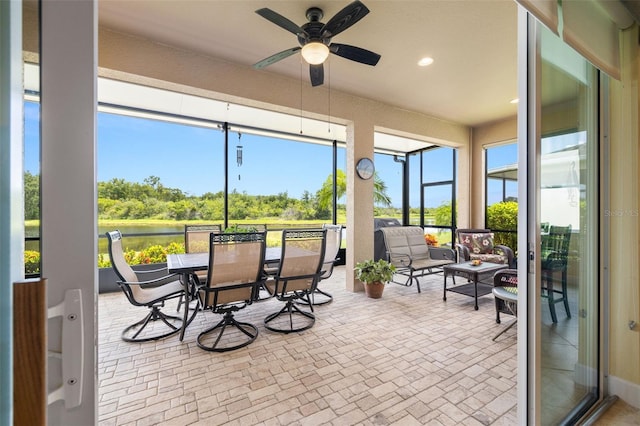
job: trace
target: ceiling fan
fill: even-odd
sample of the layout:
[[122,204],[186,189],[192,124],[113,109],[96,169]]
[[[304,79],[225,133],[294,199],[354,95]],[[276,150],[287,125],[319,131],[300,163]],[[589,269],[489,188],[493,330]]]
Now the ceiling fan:
[[345,7],[330,19],[326,24],[319,21],[323,18],[323,12],[320,8],[312,7],[306,11],[306,16],[309,22],[305,23],[301,27],[279,14],[267,8],[256,10],[257,14],[297,36],[300,46],[294,47],[272,55],[254,64],[253,68],[260,69],[286,58],[301,50],[301,54],[310,67],[310,78],[312,86],[322,85],[324,81],[324,71],[323,64],[330,52],[347,59],[368,65],[375,66],[381,57],[380,55],[365,49],[345,44],[331,43],[332,38],[352,26],[369,13],[369,9],[360,1],[356,0]]

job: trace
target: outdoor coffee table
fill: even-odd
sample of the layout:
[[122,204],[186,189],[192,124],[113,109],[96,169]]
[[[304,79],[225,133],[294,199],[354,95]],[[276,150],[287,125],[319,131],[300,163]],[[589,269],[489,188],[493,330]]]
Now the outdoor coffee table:
[[[503,269],[507,269],[509,265],[484,262],[474,267],[469,260],[468,262],[449,264],[443,266],[444,276],[444,291],[443,300],[446,301],[447,291],[462,294],[467,296],[474,297],[474,308],[478,311],[478,297],[486,295],[492,292],[493,284],[480,281],[488,276],[492,277],[495,272]],[[470,281],[467,284],[455,285],[455,276],[461,276]],[[454,286],[447,288],[447,278],[450,274],[453,278]]]

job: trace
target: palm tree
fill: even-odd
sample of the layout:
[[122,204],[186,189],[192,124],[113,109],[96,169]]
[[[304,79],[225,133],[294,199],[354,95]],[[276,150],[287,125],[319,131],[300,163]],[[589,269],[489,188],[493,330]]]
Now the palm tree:
[[[321,209],[326,209],[330,208],[332,202],[333,182],[333,176],[331,173],[325,181],[320,189],[317,193],[318,204]],[[374,203],[383,205],[387,207],[391,206],[391,199],[387,193],[387,187],[376,171],[374,174]],[[336,199],[339,199],[345,195],[346,191],[346,175],[344,171],[339,168],[336,173]]]

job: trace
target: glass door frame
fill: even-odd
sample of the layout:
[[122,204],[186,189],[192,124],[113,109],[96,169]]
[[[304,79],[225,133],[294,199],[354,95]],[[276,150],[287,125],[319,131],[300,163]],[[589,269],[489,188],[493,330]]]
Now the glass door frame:
[[[518,13],[518,91],[520,100],[518,110],[518,155],[519,204],[518,221],[518,252],[524,254],[525,262],[518,262],[519,289],[527,296],[518,300],[518,335],[526,338],[518,338],[518,424],[541,424],[542,367],[541,340],[542,329],[541,316],[542,303],[541,290],[541,264],[538,258],[540,254],[541,238],[539,230],[541,197],[539,187],[541,176],[541,142],[542,137],[541,88],[541,32],[536,19],[520,7]],[[601,269],[606,266],[607,224],[598,218],[599,238],[595,248],[599,269],[597,296],[599,300],[597,316],[599,322],[597,328],[597,399],[589,408],[578,410],[577,404],[572,414],[582,415],[582,419],[595,410],[604,399],[605,386],[607,342],[604,330],[607,325],[606,289],[608,284],[606,275]],[[606,76],[599,73],[598,84],[599,96],[595,108],[599,111],[597,136],[599,144],[600,163],[603,167],[596,178],[600,189],[606,184],[608,173],[607,157],[608,113]],[[600,206],[607,206],[606,186],[597,200]]]

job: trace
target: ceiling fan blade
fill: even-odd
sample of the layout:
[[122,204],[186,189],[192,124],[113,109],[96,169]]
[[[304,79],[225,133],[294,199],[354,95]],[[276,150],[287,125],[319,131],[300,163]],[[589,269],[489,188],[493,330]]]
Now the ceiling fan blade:
[[323,84],[324,80],[324,71],[323,64],[318,64],[320,65],[310,65],[310,77],[311,83],[313,87],[318,86]]
[[273,23],[290,32],[297,35],[307,35],[306,31],[296,24],[283,16],[267,8],[263,8],[255,11],[259,15]]
[[254,64],[253,67],[256,69],[261,69],[276,62],[286,58],[292,55],[301,49],[301,47],[295,47],[280,52],[270,56]]
[[372,52],[368,50],[353,46],[349,45],[333,43],[329,47],[329,49],[332,53],[350,60],[369,65],[374,66],[377,64],[381,57],[379,54]]
[[369,13],[369,9],[362,3],[358,0],[356,0],[345,7],[330,19],[324,26],[321,31],[322,38],[330,38],[349,28]]

